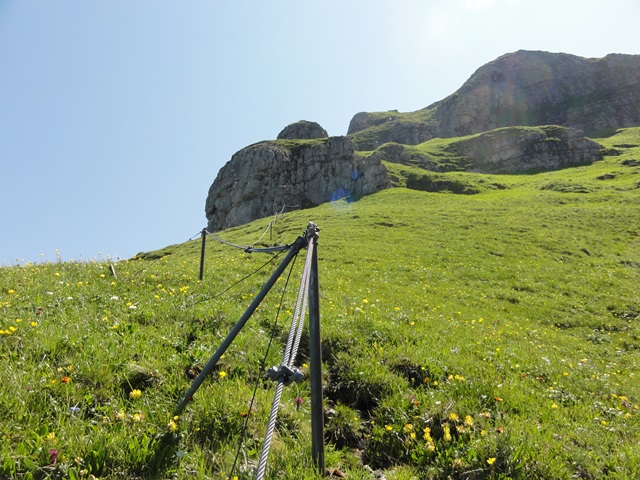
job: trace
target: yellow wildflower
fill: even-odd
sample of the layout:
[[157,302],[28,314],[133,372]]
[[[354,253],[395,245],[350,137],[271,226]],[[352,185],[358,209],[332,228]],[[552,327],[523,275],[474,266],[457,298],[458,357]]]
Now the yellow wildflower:
[[492,465],[495,463],[496,459],[496,457],[491,457],[487,459],[487,464]]
[[444,439],[446,442],[450,442],[452,439],[449,425],[445,425],[443,429],[444,429]]
[[129,395],[131,399],[135,399],[139,398],[142,394],[142,392],[138,389],[133,389],[129,394]]

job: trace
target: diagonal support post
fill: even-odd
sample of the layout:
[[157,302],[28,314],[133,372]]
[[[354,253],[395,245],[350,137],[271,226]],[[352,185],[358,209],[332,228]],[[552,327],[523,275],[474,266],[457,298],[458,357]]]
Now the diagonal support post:
[[203,369],[193,381],[190,387],[176,406],[175,415],[179,415],[181,413],[205,379],[213,370],[218,362],[246,323],[292,260],[299,252],[303,248],[307,246],[307,240],[305,236],[299,236],[291,247],[287,255],[279,265],[241,317],[215,352]]

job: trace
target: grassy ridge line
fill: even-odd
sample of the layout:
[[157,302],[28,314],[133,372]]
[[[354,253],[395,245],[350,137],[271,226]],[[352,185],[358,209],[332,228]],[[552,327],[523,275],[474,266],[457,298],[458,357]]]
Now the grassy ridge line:
[[[623,147],[623,154],[586,167],[530,176],[498,177],[510,188],[466,196],[393,189],[350,203],[340,202],[286,215],[275,224],[273,243],[292,242],[311,219],[321,226],[319,251],[323,348],[327,408],[327,465],[345,472],[352,478],[371,478],[363,463],[385,471],[388,478],[547,478],[592,477],[633,478],[639,472],[640,392],[636,375],[640,354],[638,314],[640,196],[636,187],[638,168],[622,163],[640,157],[638,147]],[[166,247],[160,260],[125,261],[117,265],[118,279],[111,278],[104,263],[58,263],[0,269],[0,383],[13,387],[0,393],[0,476],[11,478],[155,478],[220,477],[229,471],[243,420],[249,415],[249,431],[239,477],[247,478],[259,451],[273,386],[260,387],[254,411],[248,413],[248,400],[270,333],[280,293],[271,294],[179,420],[171,418],[172,407],[268,276],[267,268],[216,301],[193,304],[202,296],[210,296],[262,265],[267,259],[208,243],[206,282],[197,282],[199,240],[180,247]],[[312,478],[307,382],[287,389],[270,464],[270,478]],[[269,218],[222,233],[225,238],[241,245],[261,236]],[[634,131],[599,140],[613,144],[640,144]],[[266,363],[278,365],[281,354],[274,348]],[[286,331],[286,316],[276,330],[281,340]],[[293,306],[291,294],[284,301],[285,312]],[[301,367],[304,371],[306,346],[302,345]]]

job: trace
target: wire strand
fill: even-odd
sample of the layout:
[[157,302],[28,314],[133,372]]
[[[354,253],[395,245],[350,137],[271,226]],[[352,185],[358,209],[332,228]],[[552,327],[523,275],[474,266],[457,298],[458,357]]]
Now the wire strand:
[[[307,256],[301,277],[296,304],[283,357],[282,365],[291,368],[295,362],[298,348],[302,332],[306,310],[308,286],[310,275],[313,248],[309,248],[307,252]],[[280,404],[280,401],[285,381],[285,377],[280,377],[278,380],[267,427],[258,466],[255,472],[254,480],[262,480],[265,474],[268,458]]]
[[213,300],[223,295],[236,286],[249,278],[257,273],[278,258],[282,253],[282,251],[278,252],[267,261],[255,270],[244,277],[238,280],[225,289],[212,296],[202,298],[198,300],[183,306],[177,308],[189,308],[196,305],[209,301]]
[[261,373],[265,370],[269,353],[275,337],[281,311],[284,303],[284,299],[297,258],[297,254],[294,258],[285,282],[274,322],[271,329],[271,333],[268,345],[256,376],[254,388],[248,411],[244,421],[243,428],[232,468],[228,478],[233,478],[233,474],[235,470],[239,456],[244,440],[248,426],[248,422],[254,405],[260,378]]
[[208,236],[225,245],[238,249],[242,250],[247,253],[271,253],[288,249],[292,246],[289,244],[278,246],[269,247],[261,248],[254,248],[250,245],[245,246],[232,243],[222,239],[214,234],[210,232],[205,230]]

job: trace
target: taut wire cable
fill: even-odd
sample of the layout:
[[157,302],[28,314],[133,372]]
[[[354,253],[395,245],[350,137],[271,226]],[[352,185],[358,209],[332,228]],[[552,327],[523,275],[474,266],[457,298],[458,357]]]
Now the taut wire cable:
[[[313,249],[312,242],[308,247],[307,257],[305,262],[305,266],[301,277],[297,300],[290,328],[289,335],[283,356],[283,361],[282,365],[291,369],[295,361],[302,332],[307,305],[307,296],[310,274]],[[282,393],[286,378],[281,376],[278,380],[270,414],[267,429],[259,462],[255,475],[255,480],[262,480],[266,470],[266,466],[276,422]]]
[[199,304],[204,302],[213,300],[223,295],[240,283],[241,283],[257,273],[271,263],[281,255],[282,251],[279,252],[276,252],[276,255],[272,256],[270,259],[255,270],[242,278],[238,280],[225,289],[218,293],[211,296],[205,297],[193,302],[178,308],[188,308]]
[[294,258],[285,282],[273,325],[271,329],[271,333],[265,354],[260,364],[255,383],[252,397],[250,402],[248,411],[244,421],[243,428],[232,468],[228,478],[233,478],[233,474],[235,470],[248,425],[248,422],[254,405],[258,387],[260,384],[260,378],[261,372],[265,371],[268,357],[276,332],[277,327],[284,302],[284,298],[287,291],[290,279],[297,259],[297,254]]

